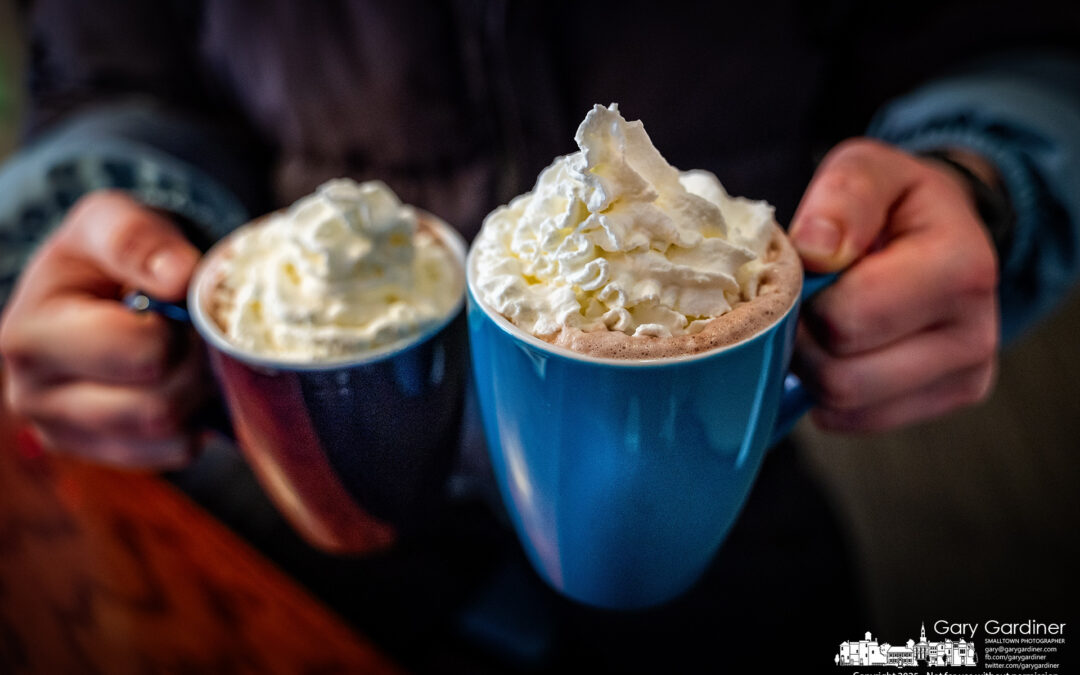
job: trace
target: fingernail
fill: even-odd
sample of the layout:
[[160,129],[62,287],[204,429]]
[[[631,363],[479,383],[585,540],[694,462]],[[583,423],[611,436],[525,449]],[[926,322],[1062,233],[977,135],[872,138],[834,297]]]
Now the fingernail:
[[178,285],[183,281],[182,277],[186,272],[182,256],[171,249],[163,249],[152,254],[147,263],[147,268],[150,274],[160,283],[167,286]]
[[792,242],[797,250],[801,253],[818,258],[829,258],[836,254],[841,242],[842,234],[840,229],[834,221],[824,218],[816,217],[800,224],[791,235]]

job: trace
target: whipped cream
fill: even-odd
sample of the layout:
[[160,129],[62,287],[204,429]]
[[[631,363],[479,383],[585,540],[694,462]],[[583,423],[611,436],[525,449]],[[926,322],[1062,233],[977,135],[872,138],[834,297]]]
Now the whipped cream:
[[406,338],[445,318],[461,299],[462,277],[453,253],[427,228],[419,227],[416,210],[403,204],[385,184],[376,181],[359,184],[349,179],[335,179],[321,185],[316,192],[297,201],[288,209],[233,234],[218,291],[221,301],[215,316],[231,342],[246,350],[291,360],[322,360],[359,354]]
[[728,312],[734,304],[754,298],[764,265],[761,259],[773,232],[774,209],[765,202],[730,197],[716,177],[707,171],[680,172],[666,161],[652,143],[640,121],[626,122],[613,102],[608,108],[596,104],[580,125],[574,137],[580,151],[558,158],[539,175],[533,190],[490,213],[474,243],[475,287],[482,300],[521,328],[537,336],[551,336],[566,328],[589,332],[601,330],[620,331],[629,335],[666,337],[699,333],[712,319]]

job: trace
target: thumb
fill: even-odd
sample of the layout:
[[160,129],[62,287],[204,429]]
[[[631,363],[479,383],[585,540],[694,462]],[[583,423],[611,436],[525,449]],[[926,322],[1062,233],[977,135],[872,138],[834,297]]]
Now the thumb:
[[914,179],[914,160],[901,151],[870,139],[854,139],[838,145],[825,157],[810,183],[793,218],[789,236],[808,270],[821,273],[836,272],[849,266],[872,246],[886,227],[891,209],[912,186]]
[[139,289],[167,301],[177,301],[184,297],[193,270],[200,257],[200,252],[184,236],[177,226],[165,216],[119,192],[98,192],[87,196],[76,205],[71,214],[65,244],[73,254],[88,258],[101,272],[120,285]]

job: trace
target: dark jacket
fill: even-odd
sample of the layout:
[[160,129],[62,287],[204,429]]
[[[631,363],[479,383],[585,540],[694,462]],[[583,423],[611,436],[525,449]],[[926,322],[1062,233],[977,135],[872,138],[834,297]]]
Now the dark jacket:
[[[657,146],[676,167],[713,169],[731,192],[772,201],[784,223],[791,215],[818,156],[840,138],[864,133],[873,113],[889,99],[980,56],[1012,47],[1076,44],[1080,12],[1071,2],[907,2],[885,9],[879,3],[766,0],[738,3],[423,1],[178,0],[150,3],[137,0],[40,0],[30,5],[32,52],[28,134],[31,139],[83,107],[109,100],[142,96],[202,124],[207,138],[184,149],[185,157],[220,178],[258,211],[293,201],[327,178],[343,175],[384,180],[407,201],[441,214],[471,236],[488,210],[530,187],[538,172],[556,156],[573,151],[573,130],[593,103],[618,102],[627,119],[641,119]],[[215,145],[211,162],[203,158],[207,145]],[[222,150],[239,166],[226,168]]]
[[[642,121],[660,151],[677,167],[712,169],[732,193],[771,201],[786,224],[822,153],[843,137],[871,133],[912,150],[955,145],[980,151],[997,163],[1018,213],[1016,234],[1003,252],[1002,314],[1013,333],[1050,308],[1074,282],[1080,264],[1080,41],[1080,4],[1052,1],[875,3],[765,0],[737,3],[570,2],[555,0],[307,0],[38,0],[26,8],[31,40],[29,116],[24,150],[0,171],[0,303],[25,257],[81,194],[98,187],[119,187],[152,205],[173,210],[209,240],[254,215],[290,202],[330,177],[385,180],[404,200],[441,215],[471,237],[488,211],[524,191],[555,156],[572,152],[575,127],[594,103],[618,102],[625,117]],[[519,637],[519,653],[543,653],[549,635],[529,632],[533,625],[560,624],[569,665],[591,664],[593,671],[680,671],[700,655],[719,668],[780,649],[798,663],[821,664],[834,654],[836,624],[816,620],[829,611],[852,621],[850,576],[839,561],[842,544],[817,525],[831,516],[789,457],[773,449],[746,513],[710,576],[684,606],[635,618],[592,613],[557,603],[541,589],[522,594],[521,571],[495,575],[489,593],[446,590],[507,549],[485,543],[505,535],[467,526],[446,536],[425,567],[409,557],[370,561],[327,575],[324,560],[307,578],[340,612],[357,611],[360,626],[409,653],[408,637],[442,619],[438,605],[475,597],[487,620],[459,625],[502,649]],[[368,585],[363,593],[341,593],[344,578]],[[458,548],[498,550],[461,561]],[[398,588],[414,589],[415,603],[402,603]]]
[[739,3],[489,0],[319,0],[161,0],[37,0],[26,7],[31,46],[26,148],[0,171],[0,300],[4,301],[23,261],[80,194],[99,187],[124,188],[146,203],[177,213],[203,247],[250,216],[287,204],[331,177],[380,178],[405,200],[442,216],[471,238],[489,210],[526,190],[553,157],[573,151],[573,130],[593,103],[618,102],[627,119],[641,119],[658,148],[676,167],[712,169],[732,193],[770,201],[786,225],[818,160],[833,143],[867,132],[911,150],[959,145],[995,161],[1017,211],[1016,231],[1001,252],[1003,334],[1009,339],[1058,304],[1080,272],[1080,50],[1080,4],[1054,1],[872,3],[848,1],[766,0]]

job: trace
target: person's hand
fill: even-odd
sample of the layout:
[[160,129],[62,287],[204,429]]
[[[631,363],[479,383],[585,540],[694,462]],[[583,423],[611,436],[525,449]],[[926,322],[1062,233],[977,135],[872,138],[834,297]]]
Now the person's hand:
[[43,244],[24,271],[0,323],[0,348],[5,364],[5,397],[10,410],[30,420],[44,446],[113,465],[157,469],[176,468],[190,459],[193,437],[184,427],[190,415],[206,398],[209,380],[202,350],[189,327],[177,326],[155,313],[135,314],[119,301],[125,291],[137,288],[169,302],[182,299],[199,253],[167,218],[120,193],[103,191],[86,196],[73,207],[58,230]]
[[878,431],[926,420],[987,398],[995,378],[999,338],[996,252],[975,210],[972,195],[955,170],[934,160],[921,159],[874,140],[852,139],[834,148],[821,163],[793,218],[790,235],[809,272],[843,271],[837,282],[812,299],[800,324],[793,367],[818,399],[812,417],[822,428],[844,431]]

